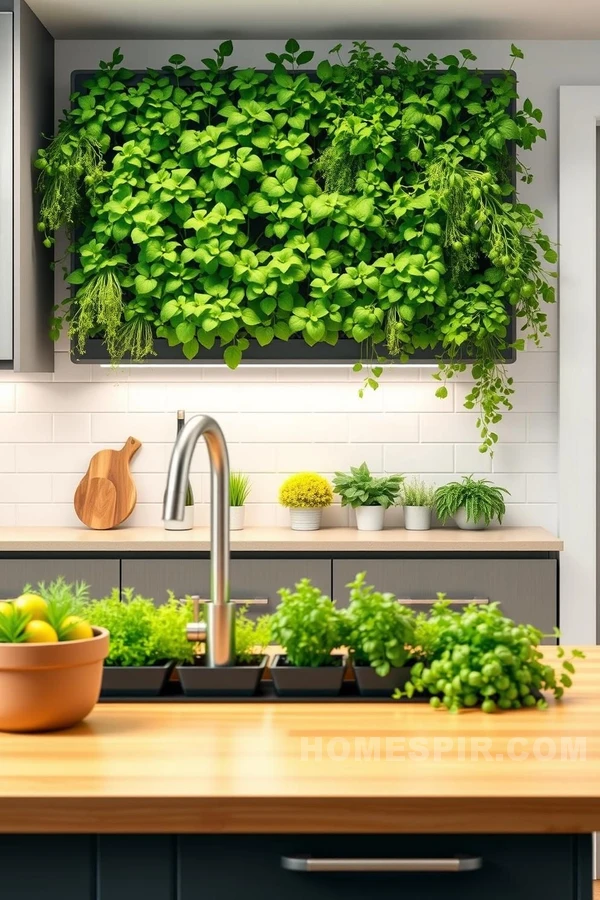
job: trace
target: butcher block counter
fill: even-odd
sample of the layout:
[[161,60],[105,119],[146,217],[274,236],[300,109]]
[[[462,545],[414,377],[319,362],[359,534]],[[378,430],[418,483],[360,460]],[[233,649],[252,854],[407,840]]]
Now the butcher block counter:
[[[428,899],[526,900],[534,881],[538,894],[563,900],[591,900],[591,832],[600,829],[600,648],[591,647],[577,664],[575,686],[560,704],[551,703],[548,711],[526,710],[490,715],[472,709],[453,716],[420,703],[366,702],[102,703],[84,723],[68,731],[43,735],[0,735],[0,858],[4,895],[14,900],[34,900],[42,884],[47,900],[124,900],[136,896],[149,900],[192,899],[198,896],[227,900],[240,896],[254,900],[273,894],[292,900],[383,898],[399,892]],[[547,658],[554,661],[556,650],[548,647]],[[28,863],[34,846],[36,865]]]

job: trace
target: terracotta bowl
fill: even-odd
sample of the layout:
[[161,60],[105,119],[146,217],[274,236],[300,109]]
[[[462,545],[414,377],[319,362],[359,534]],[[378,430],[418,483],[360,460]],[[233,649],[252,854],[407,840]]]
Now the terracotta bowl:
[[94,637],[90,639],[44,644],[0,644],[0,731],[17,732],[49,731],[73,726],[88,715],[98,700],[102,678],[103,662],[109,652],[109,632],[105,629],[93,627]]

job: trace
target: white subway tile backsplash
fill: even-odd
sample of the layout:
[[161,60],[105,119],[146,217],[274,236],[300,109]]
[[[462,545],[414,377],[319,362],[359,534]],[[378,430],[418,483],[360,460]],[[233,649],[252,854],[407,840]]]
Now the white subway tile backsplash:
[[444,400],[435,396],[435,392],[438,386],[432,379],[431,383],[399,384],[384,384],[377,393],[383,392],[384,398],[384,409],[388,411],[409,412],[451,412],[454,407],[454,391],[456,386],[448,385],[448,395]]
[[15,445],[9,444],[0,444],[0,472],[14,472],[16,469],[16,449]]
[[492,466],[494,472],[539,472],[544,473],[557,471],[557,444],[540,443],[538,444],[500,444],[496,446]]
[[558,475],[555,473],[530,473],[526,475],[527,481],[527,502],[532,503],[557,503],[558,499]]
[[52,474],[33,474],[11,473],[9,474],[0,474],[0,497],[3,503],[50,503],[52,499]]
[[[466,442],[472,440],[477,434],[476,422],[478,417],[476,413],[465,413],[460,414],[452,413],[435,414],[421,413],[420,418],[420,438],[422,442]],[[504,415],[502,422],[498,424],[497,429],[501,441],[512,442],[522,442],[526,440],[527,424],[525,415],[509,414]]]
[[127,390],[125,385],[109,385],[73,383],[55,383],[51,384],[41,383],[23,383],[16,385],[17,407],[18,412],[118,412],[127,410]]
[[350,421],[350,444],[358,443],[380,441],[384,444],[389,443],[410,443],[419,441],[419,418],[417,414],[389,413],[380,414],[366,413],[359,416],[351,416]]
[[53,417],[53,440],[58,443],[68,442],[71,443],[88,443],[91,439],[91,413],[56,413]]
[[558,417],[557,413],[531,413],[527,416],[528,422],[528,427],[527,440],[531,443],[556,443],[558,440]]
[[51,441],[53,428],[52,415],[48,413],[30,414],[18,413],[0,413],[0,442],[4,443],[17,442],[40,442]]
[[10,527],[16,525],[16,505],[14,504],[0,503],[0,527]]
[[466,443],[464,444],[456,444],[455,449],[455,469],[457,473],[466,474],[471,474],[475,472],[486,473],[490,472],[492,467],[492,461],[489,454],[480,452],[479,447],[482,446],[478,443]]
[[103,413],[95,413],[92,417],[92,438],[93,442],[124,443],[130,435],[135,437],[143,443],[159,442],[164,443],[174,439],[176,428],[176,423],[172,415],[165,413],[119,413],[115,414]]
[[80,477],[86,470],[91,456],[88,444],[74,442],[61,444],[23,444],[17,445],[16,467],[18,472],[29,473],[39,472],[50,473],[63,472],[80,473]]
[[537,526],[544,527],[554,534],[558,534],[558,516],[556,504],[549,503],[545,504],[525,503],[527,504],[507,504],[507,510],[506,515],[503,521],[504,525]]
[[13,412],[15,409],[15,397],[16,389],[14,384],[6,383],[0,383],[0,412]]
[[[468,373],[450,385],[447,399],[438,400],[431,369],[400,367],[384,369],[379,390],[357,397],[364,376],[348,368],[241,368],[233,373],[224,368],[104,368],[72,365],[65,338],[57,350],[55,375],[31,376],[0,372],[0,525],[77,525],[72,503],[74,491],[93,454],[103,448],[120,449],[130,434],[143,443],[131,466],[138,492],[138,504],[128,524],[160,525],[166,473],[176,432],[175,409],[183,408],[189,416],[200,413],[216,415],[228,440],[231,468],[250,473],[253,489],[247,508],[247,525],[289,524],[289,513],[277,504],[278,487],[289,472],[315,469],[331,479],[332,473],[366,461],[372,472],[411,472],[439,485],[466,473],[488,478],[510,490],[508,523],[541,524],[556,530],[557,414],[557,355],[552,345],[541,352],[521,354],[509,373],[516,379],[515,409],[497,426],[500,439],[493,462],[487,454],[480,454],[474,412],[464,410],[462,403],[470,387]],[[191,467],[196,500],[195,523],[208,525],[209,471],[207,450],[200,440]],[[324,515],[324,524],[354,524],[354,515],[337,502]],[[385,515],[388,527],[402,522],[402,511],[394,508]]]
[[365,461],[373,473],[383,472],[383,448],[381,444],[368,444],[364,443],[354,444],[352,442],[344,444],[325,444],[277,445],[276,466],[278,472],[287,473],[301,471],[314,471],[323,473],[348,470],[352,466],[357,466]]
[[422,473],[441,472],[454,472],[454,445],[450,444],[407,444],[385,445],[384,450],[384,467],[387,472]]

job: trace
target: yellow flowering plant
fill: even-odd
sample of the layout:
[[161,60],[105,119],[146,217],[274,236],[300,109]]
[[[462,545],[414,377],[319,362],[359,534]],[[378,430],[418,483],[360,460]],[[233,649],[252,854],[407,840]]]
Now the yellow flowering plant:
[[327,479],[317,473],[309,472],[304,472],[290,476],[281,486],[279,492],[279,501],[282,506],[292,509],[316,509],[330,506],[333,500],[333,493],[331,485]]

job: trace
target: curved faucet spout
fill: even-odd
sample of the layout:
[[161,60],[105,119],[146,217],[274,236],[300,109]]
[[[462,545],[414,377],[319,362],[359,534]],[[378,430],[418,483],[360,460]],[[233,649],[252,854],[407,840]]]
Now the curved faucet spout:
[[173,449],[168,474],[163,510],[163,519],[180,521],[184,518],[186,492],[189,479],[191,462],[198,439],[203,435],[208,448],[211,471],[211,603],[207,605],[208,623],[207,654],[210,665],[232,665],[234,661],[234,621],[229,591],[230,534],[229,527],[229,462],[226,442],[219,424],[209,416],[195,416],[190,419],[179,434]]

